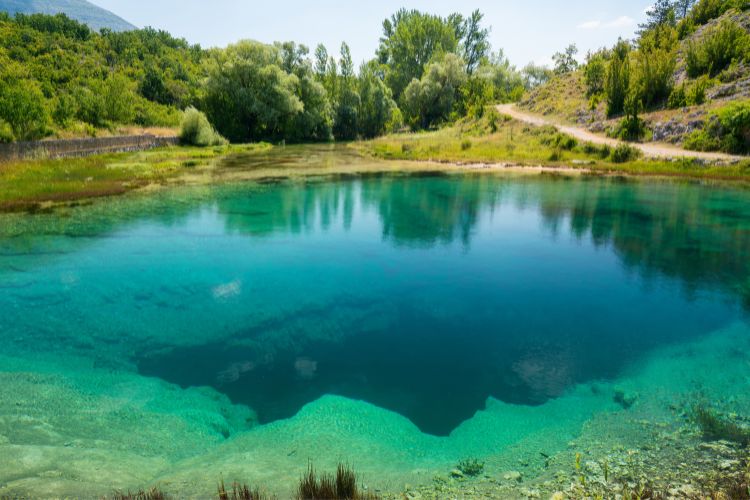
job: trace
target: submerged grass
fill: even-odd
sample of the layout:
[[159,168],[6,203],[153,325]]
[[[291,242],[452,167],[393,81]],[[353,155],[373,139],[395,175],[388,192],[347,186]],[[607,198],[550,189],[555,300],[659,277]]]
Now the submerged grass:
[[404,160],[467,164],[509,164],[521,166],[541,166],[584,170],[588,172],[605,174],[620,173],[630,175],[649,175],[737,181],[750,181],[750,160],[729,164],[708,164],[704,161],[692,159],[659,160],[642,158],[637,151],[626,146],[617,149],[585,143],[581,143],[550,126],[538,127],[499,116],[493,111],[488,110],[483,118],[475,120],[464,120],[451,127],[429,132],[391,135],[359,144],[360,150],[377,158],[392,160]]
[[210,148],[182,147],[163,148],[141,152],[108,154],[82,158],[29,160],[0,163],[0,211],[25,211],[37,209],[45,203],[63,203],[89,198],[117,195],[151,184],[157,184],[204,166],[210,165],[215,159],[228,154],[267,148],[267,145],[244,145],[240,146],[222,146]]

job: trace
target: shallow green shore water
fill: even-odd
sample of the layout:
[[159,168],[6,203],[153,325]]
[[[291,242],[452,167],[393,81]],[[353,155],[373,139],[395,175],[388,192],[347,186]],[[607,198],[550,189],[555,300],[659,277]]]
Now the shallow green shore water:
[[[472,488],[474,480],[449,478],[458,461],[472,457],[486,463],[481,482],[518,496],[517,471],[529,488],[555,491],[571,481],[556,476],[571,470],[574,453],[603,454],[675,435],[686,442],[700,441],[684,410],[699,401],[740,419],[750,415],[750,326],[750,191],[676,183],[548,176],[434,175],[372,175],[357,179],[289,181],[173,189],[150,195],[136,195],[38,216],[0,215],[0,495],[91,496],[156,484],[179,495],[213,494],[218,479],[243,480],[288,497],[309,461],[329,469],[341,460],[352,464],[368,487],[388,494],[454,480],[456,488]],[[306,161],[299,151],[289,156],[248,156],[233,169]],[[340,161],[335,150],[315,161]]]

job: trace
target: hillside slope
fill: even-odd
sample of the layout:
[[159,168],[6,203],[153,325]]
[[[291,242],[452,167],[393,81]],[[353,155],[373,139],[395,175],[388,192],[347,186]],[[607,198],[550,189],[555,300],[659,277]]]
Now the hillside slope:
[[25,14],[41,13],[46,14],[53,14],[64,13],[69,17],[87,25],[96,31],[106,28],[116,31],[126,31],[136,29],[136,27],[114,14],[85,0],[0,0],[0,10],[12,14],[20,13]]
[[[644,140],[684,145],[693,133],[702,130],[710,116],[729,104],[747,101],[750,97],[750,62],[746,60],[736,60],[725,70],[710,78],[705,77],[705,97],[700,104],[677,106],[670,107],[666,99],[644,110],[642,117],[649,132]],[[587,128],[591,132],[603,134],[612,132],[621,121],[622,115],[618,114],[608,118],[606,96],[598,96],[595,100],[587,92],[584,66],[578,71],[556,76],[552,80],[528,93],[519,104],[520,108],[550,118],[556,122],[562,122]],[[672,85],[674,89],[695,87],[701,79],[697,77],[692,78],[688,76],[686,59],[689,48],[694,45],[700,45],[705,39],[708,32],[727,22],[732,22],[750,34],[750,11],[731,10],[699,27],[693,32],[678,42]],[[635,72],[636,64],[631,61],[631,66]]]

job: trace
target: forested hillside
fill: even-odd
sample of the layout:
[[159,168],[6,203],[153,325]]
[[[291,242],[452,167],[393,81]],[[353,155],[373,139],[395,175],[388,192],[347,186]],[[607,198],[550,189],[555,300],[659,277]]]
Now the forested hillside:
[[61,13],[88,26],[96,31],[106,28],[115,31],[124,31],[136,29],[133,25],[114,14],[85,0],[0,0],[0,12],[5,12],[14,15],[18,13],[25,14],[42,14],[53,15]]
[[403,9],[383,23],[383,34],[376,57],[357,68],[345,43],[331,52],[322,45],[313,50],[290,41],[271,45],[245,40],[223,49],[205,50],[152,28],[123,32],[104,30],[98,33],[63,15],[0,15],[0,141],[37,139],[53,135],[90,135],[125,124],[145,126],[176,126],[182,111],[191,106],[203,111],[221,134],[235,142],[263,140],[300,142],[338,140],[373,137],[406,126],[416,129],[431,128],[463,116],[483,113],[487,103],[519,99],[527,88],[546,79],[547,71],[533,66],[518,72],[499,51],[493,53],[488,41],[489,29],[478,11],[467,17],[457,14],[443,17]]
[[[585,64],[579,65],[564,53],[558,55],[554,79],[525,96],[522,107],[547,115],[552,115],[586,126],[593,131],[628,140],[673,142],[695,150],[750,153],[750,2],[746,0],[658,0],[650,11],[635,40],[620,40],[612,47],[587,54]],[[569,56],[575,55],[574,45],[566,51]]]

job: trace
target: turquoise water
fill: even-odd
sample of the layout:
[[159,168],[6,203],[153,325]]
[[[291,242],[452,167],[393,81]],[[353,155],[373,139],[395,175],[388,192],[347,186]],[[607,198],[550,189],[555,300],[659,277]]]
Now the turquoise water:
[[[0,338],[5,404],[0,419],[0,446],[69,446],[76,432],[97,443],[96,447],[163,459],[159,471],[178,476],[170,467],[248,431],[278,444],[286,427],[321,405],[346,412],[352,402],[387,413],[422,446],[420,455],[447,466],[465,452],[481,453],[480,438],[499,432],[476,420],[492,407],[523,414],[517,437],[541,431],[556,414],[571,438],[596,411],[625,411],[607,395],[587,396],[578,416],[551,410],[591,384],[619,383],[655,352],[705,340],[718,331],[744,324],[750,301],[750,194],[746,190],[686,184],[545,176],[456,175],[370,176],[354,180],[325,179],[171,189],[38,216],[0,215]],[[199,421],[190,450],[138,433],[135,409],[170,416],[151,430],[171,442]],[[0,465],[0,493],[50,485],[53,479],[16,484],[25,468],[4,474]],[[29,391],[29,384],[50,384],[43,395],[15,406],[15,391]],[[295,450],[288,462],[302,468],[310,456]],[[109,484],[149,483],[153,478],[144,471],[139,477]],[[102,415],[102,428],[85,422],[85,412]],[[376,450],[359,449],[352,461],[378,456]],[[338,460],[344,452],[340,447],[321,460]],[[488,456],[514,440],[504,436]],[[356,420],[367,434],[368,412]],[[353,417],[330,409],[339,423]],[[142,392],[158,383],[158,397]],[[79,404],[87,411],[64,417]],[[302,426],[293,439],[308,439]],[[126,442],[138,442],[139,450],[128,449]]]

